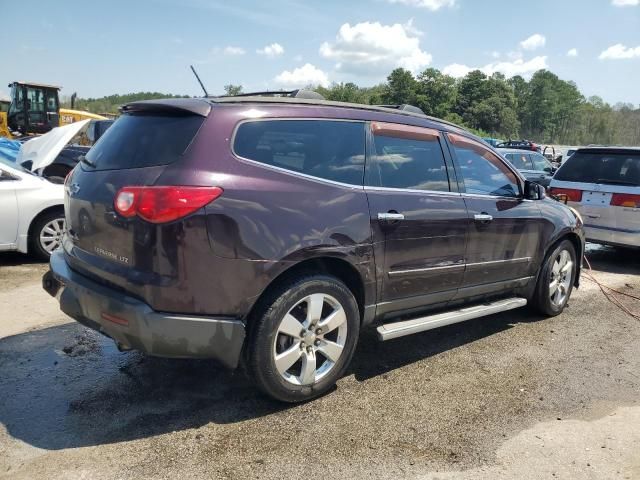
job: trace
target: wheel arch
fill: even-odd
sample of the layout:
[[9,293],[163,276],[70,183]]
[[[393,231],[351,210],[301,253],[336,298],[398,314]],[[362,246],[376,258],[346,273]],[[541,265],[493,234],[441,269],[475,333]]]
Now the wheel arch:
[[363,276],[353,264],[342,258],[330,256],[321,256],[303,260],[292,265],[285,269],[272,279],[253,304],[246,318],[249,323],[254,312],[262,306],[262,302],[280,285],[284,282],[302,275],[323,274],[329,275],[337,278],[344,283],[354,296],[358,306],[361,323],[363,319],[366,302],[365,284]]
[[27,253],[32,253],[30,252],[31,246],[31,241],[34,227],[38,220],[43,216],[49,213],[59,211],[64,215],[64,205],[52,205],[42,210],[35,215],[30,221],[27,233],[27,240],[26,247]]

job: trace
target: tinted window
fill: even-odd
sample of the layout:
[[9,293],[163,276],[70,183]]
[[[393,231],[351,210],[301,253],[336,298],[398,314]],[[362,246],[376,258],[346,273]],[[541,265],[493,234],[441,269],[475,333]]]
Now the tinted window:
[[272,120],[266,121],[245,122],[239,126],[234,140],[234,152],[239,156],[266,164],[325,179],[355,185],[362,185],[364,172],[365,134],[364,123],[354,122],[319,120]]
[[468,193],[513,197],[518,196],[520,192],[516,175],[506,166],[505,162],[488,150],[476,143],[463,137],[449,134],[449,137],[454,148],[464,181],[465,188]]
[[514,167],[520,170],[529,170],[533,169],[530,157],[528,153],[510,153],[507,157],[510,161]]
[[180,116],[134,115],[126,114],[120,117],[105,133],[87,154],[86,158],[95,164],[97,170],[135,168],[169,164],[181,157],[204,121],[203,117],[194,115]]
[[432,140],[419,140],[379,135],[374,135],[375,153],[372,157],[372,162],[371,166],[372,174],[367,176],[367,183],[373,186],[438,191],[449,191],[449,185],[448,176],[443,155],[438,138],[434,136]]
[[565,162],[555,175],[555,179],[563,181],[625,185],[640,186],[640,153],[635,154],[615,153],[599,153],[577,152]]
[[540,154],[535,153],[530,155],[533,162],[533,169],[537,171],[543,171],[546,169],[550,169],[553,167],[548,160],[544,156]]

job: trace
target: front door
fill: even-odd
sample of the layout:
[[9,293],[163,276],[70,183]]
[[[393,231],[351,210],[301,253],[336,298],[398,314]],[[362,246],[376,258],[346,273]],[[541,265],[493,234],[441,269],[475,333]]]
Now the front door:
[[378,268],[379,298],[377,314],[382,316],[402,310],[408,310],[445,302],[453,298],[463,278],[465,245],[468,223],[464,200],[456,190],[457,184],[451,176],[455,175],[451,163],[446,161],[440,131],[430,129],[378,122],[372,124],[371,154],[368,158],[365,179],[375,245],[376,264]]
[[504,160],[477,141],[457,134],[447,134],[456,161],[457,169],[465,187],[463,195],[469,217],[469,233],[465,257],[466,269],[458,298],[501,291],[524,285],[535,276],[539,262],[543,224],[539,209],[535,202],[523,199],[521,181]]

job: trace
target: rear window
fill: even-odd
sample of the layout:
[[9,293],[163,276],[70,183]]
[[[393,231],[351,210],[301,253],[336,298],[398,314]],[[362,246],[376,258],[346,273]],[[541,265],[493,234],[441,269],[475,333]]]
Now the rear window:
[[96,165],[95,170],[123,169],[165,165],[172,163],[182,156],[204,121],[204,117],[193,115],[160,115],[126,114],[118,119],[104,134],[87,154],[86,158]]
[[577,152],[567,160],[554,176],[555,179],[563,181],[619,185],[640,186],[640,154],[616,153],[599,153]]
[[353,185],[363,185],[365,149],[365,134],[364,123],[360,122],[321,120],[267,120],[246,122],[239,126],[234,139],[234,152],[238,156],[265,164],[320,178]]

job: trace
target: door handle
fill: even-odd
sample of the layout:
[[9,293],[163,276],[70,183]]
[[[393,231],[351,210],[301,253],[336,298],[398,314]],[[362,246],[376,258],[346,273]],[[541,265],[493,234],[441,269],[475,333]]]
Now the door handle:
[[383,222],[387,222],[403,220],[405,218],[403,214],[395,212],[387,212],[385,213],[378,213],[378,220]]
[[483,213],[474,215],[474,220],[478,222],[484,223],[488,223],[492,221],[494,217],[484,212]]

